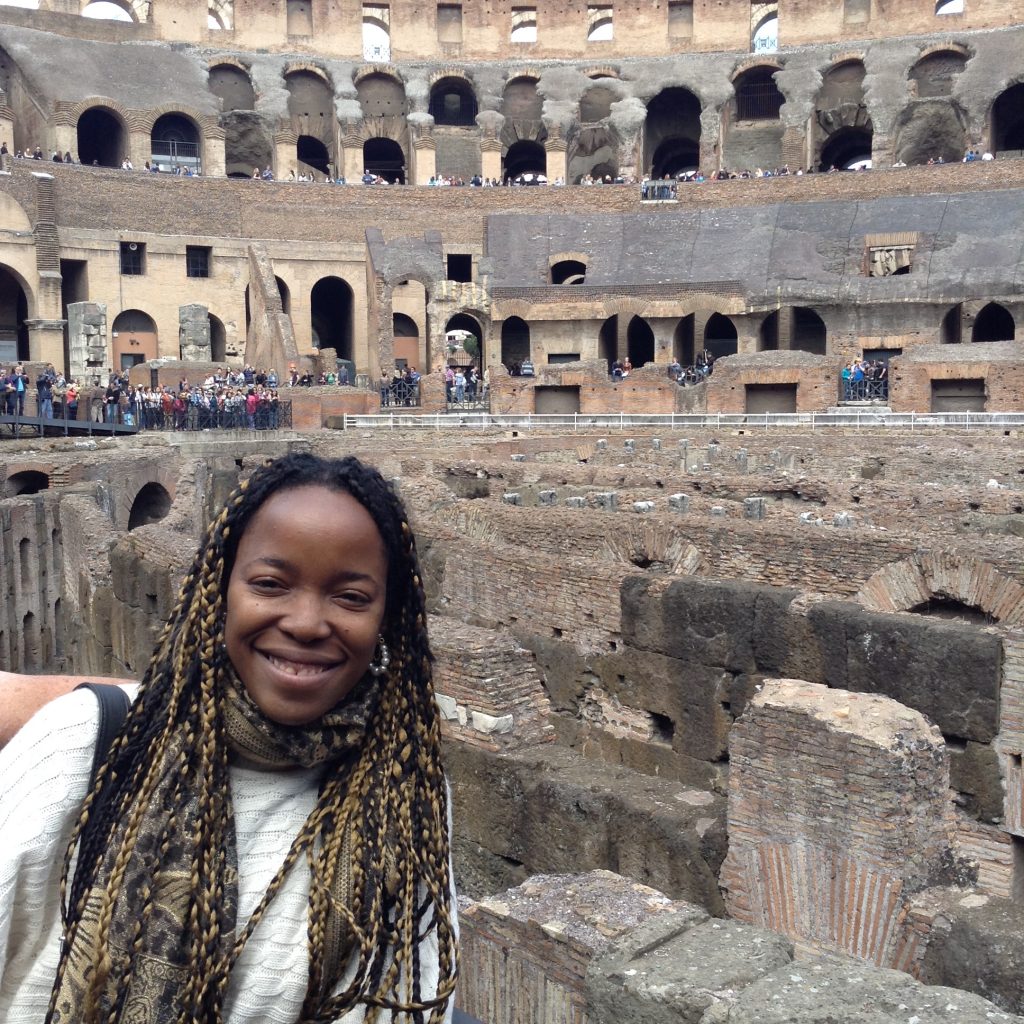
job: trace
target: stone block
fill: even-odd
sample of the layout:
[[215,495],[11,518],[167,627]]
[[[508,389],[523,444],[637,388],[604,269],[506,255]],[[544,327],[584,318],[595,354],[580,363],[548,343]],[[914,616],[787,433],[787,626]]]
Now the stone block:
[[635,440],[631,439],[624,440],[624,450],[627,455],[631,455],[635,453],[636,449],[636,444]]
[[652,501],[638,501],[633,503],[633,510],[638,513],[643,514],[654,512],[655,507],[655,503]]
[[500,716],[494,716],[473,710],[470,715],[471,727],[477,731],[487,735],[494,733],[499,734],[510,733],[513,728],[513,716],[509,714]]
[[698,912],[688,909],[660,918],[616,943],[609,952],[592,963],[587,976],[587,991],[592,1024],[709,1024],[731,1020],[730,1008],[745,987],[792,963],[792,944],[781,936],[737,922],[700,919]]
[[652,449],[655,451],[662,451],[662,442],[660,438],[652,438]]
[[526,461],[526,454],[512,454],[510,457],[512,462],[521,463]]
[[764,497],[749,497],[744,500],[744,517],[749,520],[760,521],[764,520],[766,514],[767,502]]
[[833,526],[840,528],[852,528],[855,524],[855,518],[851,513],[845,512],[837,512],[833,518]]
[[799,518],[800,523],[813,526],[821,526],[823,521],[822,518],[812,511],[807,511],[800,513]]
[[456,720],[458,716],[458,708],[457,701],[453,697],[436,692],[435,697],[439,709],[444,719],[449,720]]
[[516,492],[505,492],[502,497],[503,504],[514,505],[521,505],[521,495]]
[[727,514],[725,506],[715,505],[710,508],[710,515],[715,518],[725,518]]
[[538,505],[548,507],[555,506],[557,502],[557,493],[553,490],[544,490],[537,493]]
[[594,499],[597,507],[609,511],[615,510],[617,506],[617,492],[595,492]]
[[596,447],[597,451],[602,452],[606,451],[607,447],[607,439],[601,438],[596,441]]
[[669,496],[669,507],[674,511],[684,514],[689,511],[690,499],[688,495],[682,493],[678,493]]
[[586,498],[582,496],[571,496],[566,499],[565,503],[566,507],[577,509],[584,508],[586,505]]

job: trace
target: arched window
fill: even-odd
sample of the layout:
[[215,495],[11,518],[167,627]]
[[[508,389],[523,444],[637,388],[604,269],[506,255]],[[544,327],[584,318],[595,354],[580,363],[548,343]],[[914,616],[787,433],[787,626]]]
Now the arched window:
[[364,118],[383,117],[403,117],[408,111],[407,97],[402,83],[389,75],[375,73],[366,75],[359,80],[356,87],[361,113]]
[[588,7],[588,29],[587,42],[599,42],[610,41],[614,38],[613,7],[609,5],[593,5]]
[[756,53],[775,53],[778,49],[779,19],[777,13],[770,13],[762,18],[755,26],[752,35],[751,49]]
[[780,115],[780,109],[785,100],[774,81],[775,67],[756,67],[745,72],[735,81],[736,109],[737,120],[777,120]]
[[101,20],[109,20],[131,22],[136,20],[130,7],[116,3],[111,0],[95,0],[89,3],[82,12],[85,17]]
[[553,264],[550,273],[550,283],[554,285],[576,285],[585,283],[585,279],[587,267],[586,263],[578,260],[566,259]]
[[429,112],[434,119],[436,125],[457,126],[474,126],[478,109],[476,97],[470,83],[464,79],[453,77],[446,77],[434,84],[430,92]]
[[519,77],[508,82],[503,91],[501,111],[504,116],[515,121],[540,121],[543,110],[543,98],[538,91],[536,79],[529,77]]
[[296,146],[296,156],[298,163],[326,175],[329,173],[330,163],[330,156],[326,145],[318,138],[307,135],[299,135]]
[[935,8],[935,13],[937,16],[944,15],[963,14],[965,9],[965,0],[937,0]]
[[457,337],[462,350],[468,357],[458,355],[458,348],[455,353],[449,351],[449,362],[458,362],[462,365],[467,365],[471,362],[479,367],[485,365],[485,354],[483,348],[483,333],[480,323],[471,315],[464,313],[459,313],[450,318],[445,327],[446,336]]
[[386,5],[363,5],[362,28],[363,59],[370,62],[389,62],[391,58],[390,43],[390,7]]
[[997,303],[989,303],[979,313],[975,320],[972,332],[972,342],[982,342],[1013,341],[1015,337],[1015,322],[1013,317],[1005,307]]
[[30,355],[28,329],[26,323],[28,316],[28,305],[26,293],[18,278],[6,267],[0,266],[0,349],[3,353],[0,363],[9,365],[15,361],[28,360]]
[[779,324],[779,316],[778,311],[773,311],[762,323],[759,330],[759,338],[758,351],[774,351],[778,349]]
[[537,39],[537,18],[536,9],[532,7],[513,8],[512,15],[510,42],[515,43],[535,43]]

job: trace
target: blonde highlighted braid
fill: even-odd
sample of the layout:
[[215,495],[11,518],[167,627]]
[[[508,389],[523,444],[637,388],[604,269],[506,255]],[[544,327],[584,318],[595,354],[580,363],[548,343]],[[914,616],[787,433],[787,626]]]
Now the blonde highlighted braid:
[[[87,799],[67,849],[61,880],[64,943],[46,1022],[71,1020],[64,983],[70,971],[87,980],[75,1024],[114,1024],[121,1020],[148,925],[153,919],[168,850],[180,837],[183,810],[189,799],[198,810],[188,832],[188,907],[184,922],[188,975],[176,1001],[178,1022],[220,1022],[231,968],[294,865],[304,857],[311,874],[308,919],[309,974],[301,1021],[332,1022],[359,1003],[367,1007],[367,1021],[386,1019],[440,1024],[455,983],[458,959],[449,871],[448,794],[440,757],[440,728],[434,698],[423,589],[414,539],[401,501],[377,471],[352,458],[328,461],[306,453],[293,453],[260,468],[238,487],[206,532],[125,723]],[[383,635],[393,655],[361,745],[342,770],[327,773],[315,806],[248,922],[236,921],[225,874],[232,869],[233,826],[225,704],[233,672],[224,650],[225,593],[241,536],[258,509],[274,492],[313,485],[350,494],[371,513],[382,537],[389,562]],[[126,951],[110,943],[111,922],[124,897],[125,865],[138,863],[131,892],[132,910]],[[421,990],[420,943],[432,931],[438,942],[437,992]],[[348,964],[330,955],[339,926],[348,933],[358,966],[350,986],[335,992]],[[159,829],[140,842],[141,826],[157,800],[163,803]],[[338,891],[349,891],[349,906],[338,900]]]

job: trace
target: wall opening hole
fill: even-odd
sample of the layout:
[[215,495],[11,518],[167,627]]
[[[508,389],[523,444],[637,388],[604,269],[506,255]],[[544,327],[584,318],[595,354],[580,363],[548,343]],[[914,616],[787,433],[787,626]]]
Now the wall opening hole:
[[653,712],[649,712],[651,720],[652,741],[668,745],[671,745],[674,737],[674,722],[667,716]]

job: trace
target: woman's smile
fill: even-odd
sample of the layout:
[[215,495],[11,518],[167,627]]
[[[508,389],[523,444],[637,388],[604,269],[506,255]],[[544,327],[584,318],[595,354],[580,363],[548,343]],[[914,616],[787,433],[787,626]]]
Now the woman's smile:
[[249,696],[269,719],[285,725],[305,725],[323,716],[356,686],[372,660],[385,611],[388,566],[384,543],[370,513],[349,494],[317,485],[285,490],[266,500],[243,533],[229,581],[225,638],[229,657]]

